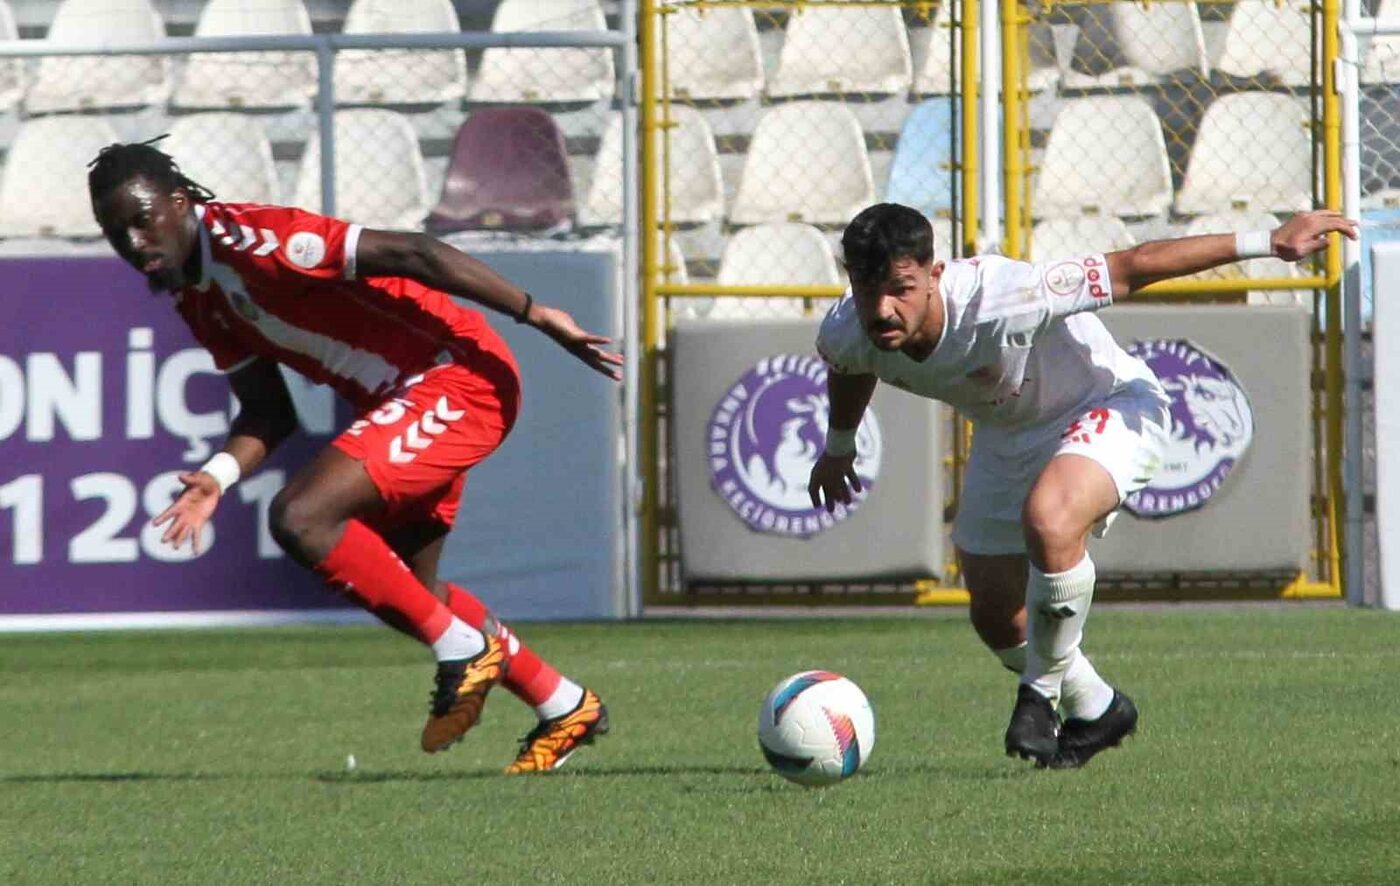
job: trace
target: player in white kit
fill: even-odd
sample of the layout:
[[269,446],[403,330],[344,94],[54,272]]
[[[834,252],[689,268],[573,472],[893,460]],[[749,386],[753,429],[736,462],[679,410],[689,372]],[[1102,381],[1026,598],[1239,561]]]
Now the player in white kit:
[[815,507],[848,503],[861,485],[854,470],[855,434],[878,380],[950,404],[972,420],[975,432],[952,536],[971,601],[971,620],[982,641],[1021,679],[1005,742],[1006,752],[1054,768],[1076,768],[1135,730],[1138,714],[1131,700],[1102,680],[1079,647],[1094,588],[1095,570],[1085,547],[1090,530],[1101,536],[1125,497],[1145,485],[1157,469],[1169,427],[1169,399],[1148,366],[1120,348],[1093,312],[1155,281],[1193,273],[1246,258],[1269,256],[1295,261],[1320,251],[1334,232],[1356,239],[1356,224],[1332,211],[1303,212],[1273,231],[1199,236],[1147,243],[1110,253],[1032,264],[992,255],[948,262],[934,261],[931,225],[917,210],[895,204],[879,204],[860,212],[843,233],[844,262],[852,285],[824,318],[816,346],[828,364],[830,407],[826,451],[813,467],[809,489]]

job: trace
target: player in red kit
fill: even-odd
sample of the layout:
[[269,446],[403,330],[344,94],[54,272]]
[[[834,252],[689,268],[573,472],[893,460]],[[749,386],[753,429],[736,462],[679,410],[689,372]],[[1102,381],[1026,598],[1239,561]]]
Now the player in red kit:
[[89,187],[95,215],[116,253],[146,276],[153,290],[172,293],[176,308],[229,381],[241,404],[224,447],[199,470],[180,476],[186,489],[154,522],[166,526],[165,542],[196,546],[223,493],[295,428],[296,416],[277,364],[335,389],[359,411],[356,420],[278,493],[270,509],[271,532],[288,554],[368,611],[429,646],[437,659],[436,686],[421,743],[427,753],[447,749],[478,721],[488,692],[498,681],[535,708],[540,719],[506,772],[548,771],[607,729],[607,712],[597,694],[566,679],[529,649],[465,589],[437,579],[438,560],[458,509],[468,471],[497,448],[510,432],[520,406],[520,380],[515,358],[480,313],[457,306],[449,296],[465,297],[537,328],[594,370],[617,380],[622,357],[604,348],[610,340],[580,328],[568,313],[541,304],[476,260],[426,235],[380,231],[287,207],[217,203],[206,189],[182,175],[172,159],[149,143],[109,145],[91,164]]

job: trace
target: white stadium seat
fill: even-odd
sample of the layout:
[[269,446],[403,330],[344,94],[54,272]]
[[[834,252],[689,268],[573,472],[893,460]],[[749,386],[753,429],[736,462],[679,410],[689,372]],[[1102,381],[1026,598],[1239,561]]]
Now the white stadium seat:
[[[473,102],[500,103],[578,103],[613,97],[615,87],[615,74],[612,50],[608,48],[490,48],[483,51],[480,68],[471,86],[470,97]],[[499,32],[544,31],[606,31],[605,15],[597,0],[503,0],[493,16],[492,31]]]
[[[815,227],[798,223],[771,223],[742,228],[729,238],[721,259],[717,282],[725,286],[762,285],[842,285],[844,280],[827,237]],[[717,299],[707,315],[710,319],[736,319],[762,317],[796,317],[805,314],[804,300],[798,298],[725,297]],[[823,299],[814,309],[825,310],[827,300]]]
[[1032,261],[1041,262],[1093,253],[1105,253],[1134,245],[1135,241],[1125,224],[1116,216],[1081,216],[1073,218],[1050,219],[1037,223],[1032,230],[1030,257]]
[[1254,92],[1222,96],[1207,109],[1193,147],[1181,191],[1177,196],[1177,212],[1190,215],[1228,211],[1294,212],[1310,208],[1312,201],[1312,149],[1307,125],[1308,111],[1303,101],[1287,94]]
[[[170,60],[157,56],[92,56],[88,57],[53,57],[41,59],[25,99],[25,108],[30,114],[97,109],[141,107],[166,101],[170,91]],[[166,37],[163,22],[148,0],[65,0],[58,7],[46,38],[56,43],[92,44],[117,43],[145,43]]]
[[[1379,35],[1371,38],[1363,60],[1361,71],[1361,82],[1365,84],[1387,84],[1400,83],[1400,35]],[[1374,16],[1378,19],[1391,19],[1400,18],[1400,0],[1381,0]]]
[[221,201],[276,204],[280,202],[280,191],[270,143],[259,121],[253,116],[228,112],[206,112],[175,118],[169,138],[159,146],[174,158],[184,174],[212,191]]
[[1038,217],[1070,217],[1082,214],[1149,216],[1163,214],[1170,205],[1172,192],[1170,170],[1161,124],[1155,112],[1144,99],[1133,96],[1111,96],[1067,100],[1055,121],[1036,182],[1031,208]]
[[[0,111],[12,109],[20,99],[26,85],[25,64],[22,59],[0,60]],[[8,2],[0,0],[0,40],[18,40],[19,36],[12,10]]]
[[[424,104],[458,100],[466,94],[467,70],[465,54],[459,50],[347,50],[337,53],[335,61],[335,98],[340,104]],[[343,32],[347,34],[384,33],[444,33],[460,31],[460,26],[452,0],[355,0],[346,16]]]
[[1102,74],[1087,74],[1069,69],[1064,74],[1064,86],[1074,89],[1141,87],[1157,82],[1161,75],[1181,70],[1193,70],[1204,76],[1208,76],[1208,62],[1199,12],[1194,2],[1170,2],[1147,5],[1121,2],[1100,6],[1085,6],[1082,14],[1097,17],[1110,38],[1106,41],[1096,41],[1095,45],[1099,52],[1115,46],[1124,64]]
[[[1278,226],[1278,219],[1268,213],[1227,212],[1197,217],[1188,227],[1184,235],[1189,236],[1216,233],[1239,233],[1258,230],[1269,230]],[[1193,279],[1209,280],[1293,278],[1299,276],[1297,266],[1278,259],[1264,258],[1229,264],[1194,275]],[[1253,305],[1309,305],[1311,294],[1308,290],[1250,290],[1247,294],[1247,303]]]
[[[671,105],[671,118],[675,125],[669,128],[669,221],[680,224],[698,224],[720,220],[723,214],[723,189],[718,154],[710,127],[699,111],[683,105]],[[620,112],[611,112],[593,168],[593,178],[585,201],[580,211],[580,224],[584,226],[616,225],[622,222],[622,118]],[[656,157],[662,157],[658,134]]]
[[890,94],[906,92],[910,84],[912,65],[908,39],[900,9],[868,7],[825,8],[822,2],[814,2],[790,12],[776,74],[767,89],[769,96],[784,97],[808,95],[863,93]]
[[914,92],[923,95],[946,95],[952,93],[955,76],[952,66],[950,10],[959,0],[947,0],[938,4],[932,26],[926,29],[928,36],[924,62],[917,73],[914,84]]
[[93,216],[87,189],[87,165],[101,149],[120,140],[108,122],[98,117],[79,115],[62,115],[31,119],[21,124],[7,155],[3,173],[0,177],[0,237],[95,237],[102,234]]
[[721,7],[702,10],[683,8],[657,18],[665,23],[671,91],[677,98],[701,100],[740,100],[755,97],[764,87],[764,74],[759,37],[752,10],[746,8]]
[[749,147],[730,221],[742,225],[774,221],[797,221],[815,224],[843,224],[875,200],[871,166],[860,125],[850,108],[835,102],[798,101],[769,108],[760,118]]
[[1312,36],[1310,0],[1239,0],[1234,6],[1220,59],[1216,67],[1225,74],[1238,77],[1273,77],[1285,86],[1305,86],[1311,83],[1311,56],[1308,50]]
[[[271,108],[304,106],[315,91],[317,82],[314,56],[308,53],[270,52],[196,53],[189,57],[172,101],[175,106],[190,108]],[[208,0],[199,17],[195,30],[196,37],[271,35],[311,35],[312,31],[309,15],[301,0]]]
[[[429,203],[424,166],[416,136],[410,123],[402,114],[382,109],[348,109],[335,112],[335,144],[336,216],[372,227],[403,230],[421,228]],[[321,212],[320,160],[319,138],[312,136],[303,156],[297,180],[295,205],[313,212]]]

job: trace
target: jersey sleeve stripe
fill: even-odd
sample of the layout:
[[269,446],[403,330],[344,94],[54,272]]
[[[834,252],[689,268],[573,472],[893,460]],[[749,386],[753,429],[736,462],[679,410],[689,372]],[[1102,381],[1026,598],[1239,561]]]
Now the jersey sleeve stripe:
[[219,374],[226,375],[231,375],[249,366],[258,359],[257,355],[251,355],[222,370],[218,370]]
[[356,264],[356,257],[358,242],[363,226],[359,224],[350,224],[347,228],[344,243],[344,251],[343,274],[345,279],[352,280],[356,279],[357,271]]

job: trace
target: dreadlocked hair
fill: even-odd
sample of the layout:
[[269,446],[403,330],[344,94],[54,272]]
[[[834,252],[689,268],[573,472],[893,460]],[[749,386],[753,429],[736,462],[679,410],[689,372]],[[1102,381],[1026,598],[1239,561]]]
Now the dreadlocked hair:
[[184,175],[173,158],[156,148],[155,144],[168,136],[163,135],[138,143],[116,143],[103,148],[89,164],[89,189],[92,200],[99,200],[134,177],[144,177],[166,191],[184,188],[196,203],[205,203],[215,198],[213,192]]

